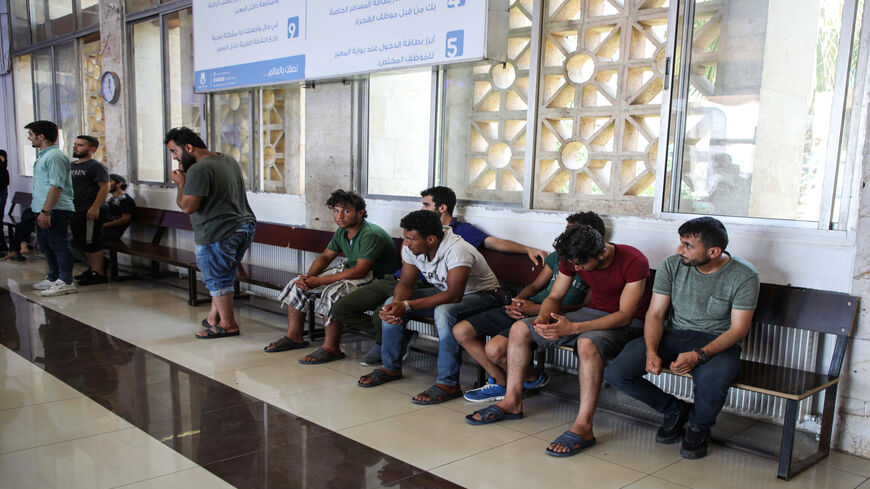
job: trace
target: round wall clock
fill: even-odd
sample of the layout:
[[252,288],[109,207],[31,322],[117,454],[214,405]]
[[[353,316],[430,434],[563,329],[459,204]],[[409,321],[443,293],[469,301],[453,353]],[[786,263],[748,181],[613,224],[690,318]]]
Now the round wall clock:
[[101,95],[105,102],[114,103],[118,100],[120,92],[120,80],[116,73],[109,71],[103,73],[101,80]]

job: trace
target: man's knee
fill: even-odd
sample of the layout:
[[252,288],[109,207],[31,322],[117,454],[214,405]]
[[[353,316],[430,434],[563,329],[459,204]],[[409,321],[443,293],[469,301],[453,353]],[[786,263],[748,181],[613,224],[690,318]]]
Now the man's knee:
[[522,321],[517,321],[511,326],[509,336],[510,340],[520,340],[531,341],[532,337],[530,327],[526,322]]
[[452,330],[454,336],[458,342],[462,343],[466,343],[475,340],[477,336],[474,328],[470,322],[466,321],[461,321],[455,325]]
[[600,360],[601,358],[600,354],[593,341],[587,338],[578,338],[577,343],[577,350],[579,359],[586,362]]
[[506,360],[507,352],[507,346],[508,342],[506,337],[498,335],[485,344],[485,348],[486,356],[493,362],[497,364],[502,364]]

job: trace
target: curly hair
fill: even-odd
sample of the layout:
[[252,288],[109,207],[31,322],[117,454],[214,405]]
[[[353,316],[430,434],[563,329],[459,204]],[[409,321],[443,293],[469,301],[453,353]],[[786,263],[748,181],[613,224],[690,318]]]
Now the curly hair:
[[679,237],[691,237],[698,238],[707,248],[714,247],[720,247],[724,252],[729,242],[727,231],[722,222],[712,217],[706,216],[689,220],[681,225],[678,230]]
[[424,238],[430,236],[434,236],[440,240],[444,237],[444,232],[441,221],[438,215],[430,211],[418,210],[410,213],[401,219],[400,223],[400,227],[406,231],[416,231]]
[[448,187],[440,186],[436,186],[424,190],[420,192],[421,197],[431,196],[436,208],[446,204],[448,214],[452,215],[457,201],[454,191]]
[[600,233],[603,238],[606,232],[604,222],[598,214],[592,211],[587,211],[585,212],[578,212],[570,215],[565,219],[569,224],[574,225],[583,224],[588,225]]
[[206,148],[206,145],[199,135],[189,128],[185,127],[178,127],[169,130],[166,134],[164,140],[164,144],[168,144],[171,141],[178,146],[183,148],[185,144],[189,144],[195,148]]
[[326,203],[327,207],[332,208],[338,205],[342,205],[354,208],[356,212],[363,211],[363,218],[367,217],[366,204],[365,200],[355,192],[339,189],[334,191],[333,191]]
[[585,224],[579,224],[568,229],[557,238],[553,245],[558,255],[562,261],[574,261],[580,265],[599,255],[605,251],[605,243],[603,237],[597,230],[590,226]]

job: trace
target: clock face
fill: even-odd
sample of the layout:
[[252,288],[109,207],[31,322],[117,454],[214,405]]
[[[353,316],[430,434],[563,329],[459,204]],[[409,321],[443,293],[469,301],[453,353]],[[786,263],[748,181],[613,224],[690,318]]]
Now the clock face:
[[109,103],[113,103],[117,100],[119,93],[119,86],[117,75],[111,71],[107,71],[102,75],[101,82],[101,94],[104,100]]

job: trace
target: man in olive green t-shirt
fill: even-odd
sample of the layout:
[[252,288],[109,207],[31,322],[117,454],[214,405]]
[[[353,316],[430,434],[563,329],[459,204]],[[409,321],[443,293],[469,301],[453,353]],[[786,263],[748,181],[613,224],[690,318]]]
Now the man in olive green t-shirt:
[[[730,384],[736,377],[740,364],[740,342],[748,332],[757,302],[760,286],[759,273],[749,262],[724,252],[729,240],[722,222],[710,217],[701,217],[686,222],[679,228],[680,242],[676,254],[665,259],[656,273],[651,302],[645,318],[644,337],[629,342],[616,359],[605,370],[605,379],[610,385],[643,402],[664,415],[663,422],[656,435],[656,442],[668,444],[678,442],[688,421],[680,453],[684,458],[697,459],[706,455],[710,430],[725,403]],[[694,404],[688,404],[661,390],[643,377],[646,373],[659,375],[665,365],[676,374],[692,374]]]
[[[342,358],[346,356],[340,349],[341,325],[331,315],[332,304],[361,286],[393,273],[399,267],[394,242],[387,232],[380,227],[366,220],[365,200],[355,193],[339,189],[332,193],[326,204],[333,211],[333,219],[339,227],[325,249],[312,264],[307,272],[290,281],[279,296],[279,300],[288,308],[288,330],[284,336],[264,348],[266,352],[277,352],[306,347],[310,343],[302,339],[303,325],[309,306],[308,293],[319,292],[320,296],[316,303],[315,312],[324,317],[326,335],[323,346],[298,361],[302,364],[321,364]],[[342,252],[346,257],[345,264],[335,268],[326,268]]]
[[189,128],[181,127],[170,130],[164,139],[171,156],[181,165],[171,173],[171,179],[177,186],[177,204],[181,210],[190,216],[196,247],[196,259],[204,281],[212,297],[211,310],[202,323],[205,329],[196,334],[198,338],[208,339],[239,335],[239,327],[234,318],[233,307],[234,280],[238,264],[251,244],[256,229],[256,219],[247,201],[243,177],[238,162],[228,156],[209,151],[200,137]]

